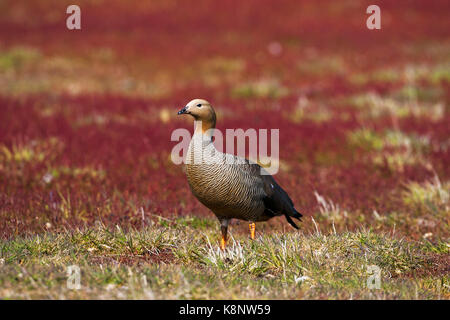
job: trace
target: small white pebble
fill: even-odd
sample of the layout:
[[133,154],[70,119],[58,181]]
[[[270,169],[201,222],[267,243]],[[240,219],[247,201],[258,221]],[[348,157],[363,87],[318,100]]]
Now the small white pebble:
[[423,235],[424,240],[425,239],[426,239],[432,236],[433,234],[430,232],[426,233]]
[[47,173],[43,176],[42,180],[46,183],[48,184],[49,183],[53,180],[53,175],[51,173]]
[[116,285],[111,283],[107,285],[105,289],[108,291],[110,291],[114,289],[115,289]]
[[300,277],[294,277],[295,282],[297,285],[300,281],[301,282],[311,279],[310,277],[306,276],[302,276]]

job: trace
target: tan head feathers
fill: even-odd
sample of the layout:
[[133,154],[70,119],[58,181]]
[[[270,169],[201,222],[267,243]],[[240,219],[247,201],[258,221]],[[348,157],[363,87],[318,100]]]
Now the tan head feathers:
[[187,114],[193,116],[196,121],[202,121],[202,130],[203,132],[207,130],[215,127],[216,121],[216,115],[214,110],[209,102],[203,99],[193,99],[184,107],[178,112],[178,115]]

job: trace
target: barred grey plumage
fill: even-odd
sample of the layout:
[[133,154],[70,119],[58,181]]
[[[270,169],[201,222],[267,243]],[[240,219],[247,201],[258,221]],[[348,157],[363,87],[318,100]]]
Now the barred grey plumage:
[[234,218],[252,222],[265,221],[275,216],[284,215],[289,223],[298,229],[291,217],[299,219],[303,216],[295,210],[293,203],[287,194],[277,183],[272,176],[266,173],[260,174],[265,170],[257,164],[236,156],[218,151],[214,146],[211,135],[206,132],[215,127],[216,116],[214,110],[206,100],[196,99],[189,102],[187,106],[180,110],[178,114],[190,114],[197,120],[203,121],[196,128],[188,149],[186,160],[186,176],[191,189],[196,198],[214,213],[222,223],[222,233],[226,240],[226,227],[230,219]]

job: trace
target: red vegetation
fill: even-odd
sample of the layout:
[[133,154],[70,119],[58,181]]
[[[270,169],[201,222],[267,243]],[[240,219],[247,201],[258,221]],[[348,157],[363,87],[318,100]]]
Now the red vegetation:
[[[99,47],[112,49],[116,57],[114,63],[132,69],[140,69],[149,77],[158,70],[167,74],[170,93],[159,97],[133,97],[114,92],[69,94],[51,91],[10,96],[4,93],[0,97],[0,144],[10,151],[17,147],[32,150],[33,156],[27,160],[0,158],[0,236],[5,238],[24,233],[89,225],[100,219],[105,224],[140,227],[142,222],[141,206],[147,216],[151,214],[165,216],[209,214],[190,193],[182,168],[170,162],[170,152],[175,143],[170,141],[172,130],[181,127],[192,129],[190,123],[175,116],[178,109],[192,98],[201,97],[210,100],[223,117],[218,119],[218,128],[280,128],[280,157],[289,169],[280,171],[276,178],[289,193],[299,210],[308,215],[317,214],[316,190],[346,210],[366,214],[407,210],[398,195],[407,181],[424,181],[437,174],[444,182],[450,178],[448,140],[450,135],[448,110],[438,119],[413,115],[397,118],[396,130],[427,136],[436,147],[424,154],[427,163],[408,163],[400,170],[370,160],[371,151],[349,144],[348,134],[363,127],[380,133],[393,127],[392,117],[364,118],[366,110],[339,103],[340,99],[367,92],[386,96],[406,85],[402,79],[393,82],[369,81],[358,86],[350,81],[350,76],[383,68],[403,69],[406,65],[431,63],[434,57],[423,54],[422,46],[449,41],[449,1],[381,1],[383,26],[381,31],[370,31],[365,28],[365,3],[325,1],[259,1],[195,1],[195,7],[188,1],[156,5],[114,1],[109,1],[102,6],[82,2],[82,31],[69,33],[65,28],[65,4],[59,1],[41,3],[32,1],[24,7],[34,15],[27,23],[20,23],[15,15],[1,14],[0,39],[4,49],[20,45],[36,47],[46,56],[87,57]],[[216,56],[244,61],[244,68],[240,76],[211,85],[196,71],[203,61]],[[275,78],[289,93],[281,96],[236,96],[231,93],[237,85],[265,78]],[[307,117],[301,121],[292,121],[300,96],[312,101],[311,115],[318,111],[323,104],[331,117],[322,122]],[[422,88],[436,87],[446,94],[440,98],[445,105],[449,102],[449,82],[432,83],[425,79]],[[320,70],[319,62],[328,63],[333,56],[341,59],[343,71]],[[267,46],[274,41],[282,45],[283,51],[275,56],[268,53]],[[303,63],[318,63],[316,72],[297,69]],[[170,121],[161,121],[160,111],[169,110]],[[11,1],[5,5],[12,10],[18,6]],[[47,18],[51,10],[56,18]]]

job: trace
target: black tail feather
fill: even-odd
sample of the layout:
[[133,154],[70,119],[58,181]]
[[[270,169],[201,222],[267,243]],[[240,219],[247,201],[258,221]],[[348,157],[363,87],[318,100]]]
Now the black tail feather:
[[288,222],[290,224],[296,229],[298,230],[299,228],[290,217],[290,215],[289,217],[286,213],[285,215],[286,219]]
[[295,218],[299,221],[301,222],[302,214],[301,214],[293,208],[292,207],[292,212],[289,214],[285,214],[286,219],[290,225],[291,224],[295,229],[299,229],[299,228],[294,222],[291,218],[291,217]]

